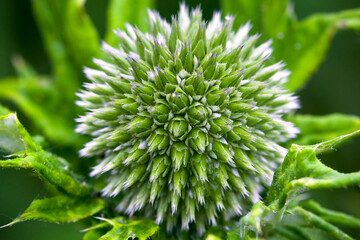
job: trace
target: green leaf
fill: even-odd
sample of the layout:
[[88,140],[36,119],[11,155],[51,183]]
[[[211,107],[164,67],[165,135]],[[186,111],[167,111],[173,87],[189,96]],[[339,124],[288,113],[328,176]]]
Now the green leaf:
[[0,152],[7,154],[24,151],[26,148],[26,146],[21,136],[19,131],[17,119],[15,114],[8,114],[8,115],[0,117]]
[[326,14],[316,14],[309,17],[300,22],[294,22],[287,30],[287,32],[284,38],[280,40],[276,40],[275,47],[276,51],[274,51],[278,60],[282,57],[286,63],[291,72],[290,80],[286,85],[289,90],[293,91],[298,89],[305,84],[310,77],[320,65],[323,61],[328,51],[331,42],[336,32],[346,29],[359,30],[360,28],[360,9],[355,9],[351,10],[347,10],[336,13]]
[[250,21],[253,26],[254,33],[255,32],[261,33],[262,23],[262,15],[261,17],[262,11],[260,11],[260,10],[262,6],[262,1],[260,0],[255,0],[251,1],[245,0],[223,0],[222,2],[221,0],[222,8],[225,14],[231,14],[236,15],[234,26],[237,27],[249,21]]
[[90,231],[84,234],[83,238],[81,239],[84,240],[97,240],[102,236],[105,234],[106,233],[104,233],[100,231],[97,231],[93,230],[95,231]]
[[305,210],[300,207],[295,207],[291,212],[291,213],[302,217],[314,227],[324,232],[329,234],[338,239],[350,240],[354,239],[342,231],[338,228],[326,221],[314,214]]
[[18,158],[7,160],[0,160],[0,168],[17,168],[30,169],[34,170],[37,175],[45,181],[57,187],[60,191],[73,196],[88,196],[92,194],[92,189],[85,183],[81,183],[78,177],[71,172],[70,172],[68,163],[63,159],[51,154],[44,151],[36,152],[26,152],[21,156],[18,152]]
[[252,207],[250,212],[243,217],[240,222],[241,226],[240,225],[240,230],[236,229],[227,234],[234,239],[250,239],[252,233],[256,233],[256,237],[261,236],[268,226],[266,225],[270,225],[274,226],[278,225],[282,218],[283,212],[281,211],[274,211],[269,207],[265,205],[261,200]]
[[335,170],[328,167],[319,161],[316,156],[318,154],[324,153],[333,149],[337,146],[354,137],[360,135],[360,129],[358,131],[335,138],[331,140],[314,145],[304,146],[293,144],[286,156],[281,166],[275,171],[273,181],[269,191],[268,202],[272,202],[278,199],[277,208],[280,209],[285,206],[287,201],[295,195],[298,189],[314,189],[337,188],[360,184],[360,172],[356,172],[347,174],[340,173]]
[[[160,228],[153,221],[149,219],[135,220],[126,220],[121,217],[115,219],[97,218],[106,222],[106,223],[95,225],[94,227],[84,230],[92,233],[86,233],[86,240],[95,239],[93,236],[99,235],[93,231],[110,226],[113,228],[97,240],[126,240],[131,237],[132,239],[136,238],[140,240],[145,240],[154,235],[157,234]],[[153,239],[158,239],[157,237]]]
[[360,219],[354,217],[341,212],[334,211],[323,207],[318,203],[315,202],[311,200],[301,203],[301,207],[306,210],[311,212],[317,215],[328,222],[335,224],[339,224],[345,226],[353,227],[356,228],[360,228]]
[[80,86],[84,78],[82,72],[83,66],[92,66],[92,58],[98,56],[100,51],[98,35],[90,19],[86,14],[84,8],[85,0],[33,0],[32,3],[35,16],[46,46],[47,51],[51,58],[55,72],[57,89],[67,103],[67,107],[74,103],[75,96],[74,94]]
[[288,69],[292,72],[289,82],[285,85],[289,90],[294,91],[303,86],[313,73],[320,65],[324,59],[329,48],[332,39],[337,31],[345,29],[356,30],[360,29],[360,9],[355,9],[342,11],[335,13],[315,14],[308,17],[301,21],[297,20],[291,5],[288,0],[256,0],[252,1],[240,0],[223,0],[222,7],[225,13],[234,14],[238,16],[234,25],[239,26],[249,21],[253,24],[253,28],[254,32],[261,33],[263,40],[273,39],[274,56],[274,61],[280,61],[284,60]]
[[360,135],[360,129],[358,131],[345,135],[314,145],[308,145],[300,146],[293,143],[282,164],[275,172],[271,186],[268,193],[266,204],[260,201],[253,206],[250,212],[241,219],[240,226],[240,231],[237,229],[229,233],[234,239],[251,239],[251,237],[272,236],[277,239],[275,236],[281,236],[291,239],[306,239],[306,233],[308,228],[312,228],[319,232],[329,234],[338,239],[353,239],[333,224],[341,224],[349,226],[358,227],[359,220],[353,217],[343,214],[328,210],[315,203],[310,202],[299,205],[297,196],[307,190],[314,189],[329,189],[340,188],[360,184],[360,171],[346,174],[340,173],[324,165],[316,156],[332,150],[339,145],[351,139]]
[[144,16],[147,15],[147,9],[155,7],[155,0],[111,0],[108,7],[107,20],[107,31],[106,35],[105,40],[108,44],[115,46],[118,42],[118,38],[113,31],[117,29],[124,29],[126,23],[136,26],[143,31],[147,31],[148,29],[146,21],[144,21]]
[[304,115],[298,114],[293,117],[290,121],[294,122],[297,127],[299,128],[301,133],[295,141],[296,144],[303,144],[301,145],[313,144],[332,139],[339,136],[353,132],[360,129],[360,117],[336,113],[323,116]]
[[3,227],[11,226],[16,223],[31,220],[37,220],[54,223],[60,223],[73,222],[89,217],[103,209],[105,204],[102,200],[98,198],[94,199],[91,198],[87,199],[79,199],[71,197],[61,195],[55,197],[37,200],[31,203],[30,207],[26,209],[24,213],[19,217]]
[[[107,232],[111,230],[112,226],[111,224],[105,221],[101,221],[101,222],[94,225],[86,229],[82,230],[82,232],[86,232],[83,237],[83,240],[97,240],[102,236],[106,234]],[[111,220],[118,222],[119,223],[127,223],[129,220],[122,216],[119,216]],[[97,219],[96,217],[95,221],[99,221],[98,217]]]
[[50,153],[44,151],[30,136],[18,121],[15,114],[10,114],[5,116],[0,117],[0,149],[11,157],[14,158],[7,160],[0,160],[0,168],[17,168],[32,169],[43,179],[56,187],[61,191],[73,196],[88,196],[92,193],[92,189],[84,183],[81,183],[78,179],[78,177],[69,170],[69,164],[63,159]]
[[[318,239],[317,237],[313,236],[312,237],[310,232],[309,234],[309,229],[307,228],[303,228],[296,226],[292,225],[290,226],[284,226],[275,228],[274,231],[279,235],[275,235],[276,237],[277,238],[273,237],[273,239],[277,239],[280,237],[285,237],[280,239],[302,240],[314,240]],[[309,236],[310,234],[311,238]]]

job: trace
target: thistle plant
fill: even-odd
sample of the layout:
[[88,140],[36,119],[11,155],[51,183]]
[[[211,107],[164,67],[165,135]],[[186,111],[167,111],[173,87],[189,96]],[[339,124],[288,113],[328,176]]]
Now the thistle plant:
[[[156,0],[137,0],[138,6],[127,0],[109,0],[105,41],[101,47],[98,33],[84,7],[86,1],[68,0],[33,0],[32,4],[38,26],[54,68],[52,76],[41,76],[19,57],[13,59],[18,76],[0,80],[0,114],[0,168],[20,168],[30,170],[41,178],[49,189],[46,194],[33,201],[25,211],[11,222],[0,222],[0,239],[16,239],[1,228],[31,219],[56,223],[81,222],[84,240],[166,240],[257,240],[300,239],[314,240],[333,239],[355,239],[350,236],[359,236],[360,222],[358,208],[330,210],[311,199],[312,194],[300,195],[310,190],[358,187],[360,183],[360,171],[340,173],[317,158],[351,139],[360,136],[360,117],[343,114],[331,114],[320,116],[294,113],[299,106],[295,91],[302,87],[324,58],[333,35],[340,29],[360,29],[360,9],[351,9],[333,13],[315,14],[298,21],[291,7],[291,1],[235,0],[221,0],[222,11],[237,15],[223,17],[217,12],[209,22],[204,21],[198,8],[190,11],[182,4],[178,15],[168,22],[155,11],[149,11],[146,25],[145,17],[147,9],[156,7]],[[27,120],[24,128],[11,108],[15,106],[20,117]],[[8,184],[8,178],[0,174],[0,183]],[[336,203],[339,208],[345,205],[342,199]],[[82,108],[75,108],[76,91],[78,103]],[[42,232],[33,235],[40,240]],[[71,235],[60,239],[76,239]],[[0,215],[9,215],[3,208]],[[98,160],[96,164],[85,157]],[[336,226],[344,226],[348,233]],[[0,207],[7,205],[1,200]],[[3,195],[9,195],[6,189]]]
[[85,73],[90,82],[84,84],[85,89],[77,95],[82,99],[76,103],[86,110],[86,114],[78,119],[77,131],[94,137],[79,153],[83,156],[102,156],[90,175],[94,176],[107,175],[107,185],[102,191],[103,195],[111,197],[119,196],[117,210],[130,215],[137,213],[147,216],[156,216],[156,223],[166,222],[168,231],[181,224],[182,230],[188,230],[191,223],[195,223],[199,233],[204,233],[207,222],[213,225],[220,219],[241,215],[245,202],[258,203],[261,189],[270,185],[274,169],[281,161],[287,152],[279,144],[295,137],[298,130],[283,117],[298,107],[297,98],[282,88],[289,74],[281,62],[271,64],[271,41],[257,45],[258,35],[249,36],[250,24],[245,24],[239,30],[233,31],[233,17],[227,15],[222,22],[220,13],[215,13],[211,21],[206,23],[199,8],[190,11],[182,4],[178,15],[169,23],[153,11],[148,11],[149,33],[143,33],[135,27],[127,24],[126,31],[116,30],[120,45],[114,48],[104,42],[103,49],[107,56],[105,60],[97,59],[93,60],[100,70],[85,68]]

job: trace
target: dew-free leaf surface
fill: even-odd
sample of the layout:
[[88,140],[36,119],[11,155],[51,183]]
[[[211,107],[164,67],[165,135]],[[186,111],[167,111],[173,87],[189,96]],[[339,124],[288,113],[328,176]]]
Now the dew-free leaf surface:
[[323,61],[329,48],[334,35],[341,30],[360,30],[360,9],[354,9],[341,11],[334,13],[328,13],[314,14],[300,21],[297,20],[291,2],[287,0],[256,0],[252,1],[242,0],[223,0],[222,7],[225,13],[236,15],[236,27],[249,21],[253,26],[253,31],[262,34],[263,40],[272,39],[274,51],[274,61],[284,61],[287,67],[291,72],[290,81],[286,83],[286,88],[291,91],[295,91],[302,87]]

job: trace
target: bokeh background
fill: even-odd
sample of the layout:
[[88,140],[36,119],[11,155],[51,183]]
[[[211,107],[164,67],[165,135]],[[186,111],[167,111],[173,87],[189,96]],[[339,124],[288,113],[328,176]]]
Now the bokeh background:
[[[308,84],[298,92],[302,106],[301,113],[321,115],[336,112],[356,115],[360,116],[360,32],[340,32],[335,36],[327,56],[323,64],[314,74]],[[11,60],[16,55],[20,55],[40,73],[45,74],[50,73],[50,63],[43,46],[41,38],[31,11],[30,0],[0,0],[0,78],[15,75]],[[34,200],[46,194],[46,189],[42,182],[29,171],[8,169],[0,171],[0,225],[4,225],[20,214]],[[73,224],[63,224],[59,225],[37,222],[24,222],[8,228],[0,229],[0,240],[7,240],[36,240],[77,240],[82,238],[78,227]],[[312,193],[314,197],[326,206],[334,209],[344,211],[360,218],[360,189],[355,187],[343,190],[319,191]],[[330,155],[321,156],[322,162],[342,172],[360,171],[360,140],[354,140]],[[356,0],[292,0],[299,20],[315,12],[332,12],[351,8],[360,7],[360,2]],[[88,0],[86,4],[87,11],[98,29],[101,36],[105,34],[105,14],[108,0]],[[205,18],[209,19],[213,12],[220,9],[220,0],[187,0],[187,4],[194,6],[201,4]],[[157,0],[157,8],[161,15],[169,19],[178,11],[179,0]],[[360,239],[360,229],[349,230],[355,238]]]

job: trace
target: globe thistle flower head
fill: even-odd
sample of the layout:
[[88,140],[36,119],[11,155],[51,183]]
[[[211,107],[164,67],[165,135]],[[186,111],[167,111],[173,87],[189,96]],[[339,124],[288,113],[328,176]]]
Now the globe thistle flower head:
[[258,201],[260,188],[269,184],[274,168],[282,159],[285,150],[278,144],[295,136],[297,129],[282,117],[298,107],[296,98],[284,90],[282,86],[289,74],[280,63],[270,64],[268,60],[271,55],[271,41],[257,45],[259,35],[249,36],[250,24],[246,24],[236,31],[232,29],[233,18],[228,16],[222,21],[219,13],[215,13],[211,21],[205,23],[199,9],[190,11],[182,4],[179,14],[169,23],[160,17],[158,13],[149,11],[150,33],[143,33],[131,25],[126,25],[126,31],[116,30],[120,44],[114,48],[104,43],[103,48],[108,57],[107,61],[94,59],[100,70],[85,68],[85,74],[90,81],[78,95],[81,99],[77,104],[87,110],[86,114],[78,119],[77,131],[94,137],[80,152],[82,156],[104,156],[93,169],[91,176],[107,175],[107,185],[102,191],[104,195],[120,199],[117,209],[130,215],[137,213],[156,217],[157,223],[165,222],[169,230],[177,226],[187,230],[192,222],[201,234],[207,224],[216,224],[217,218],[227,218],[241,214],[244,201]]

